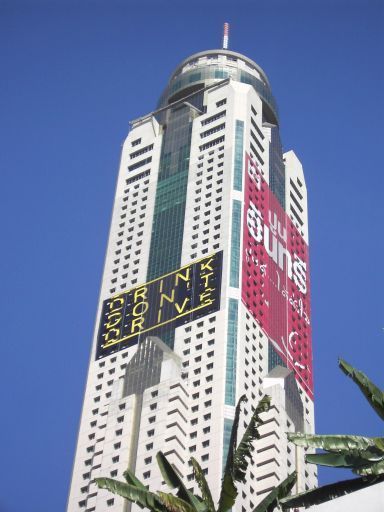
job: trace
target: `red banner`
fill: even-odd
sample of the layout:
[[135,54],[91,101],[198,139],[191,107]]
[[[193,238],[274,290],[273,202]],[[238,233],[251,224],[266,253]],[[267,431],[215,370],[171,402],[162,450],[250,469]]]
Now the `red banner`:
[[290,369],[294,370],[297,381],[312,400],[313,396],[312,354],[310,314],[310,291],[308,253],[308,246],[268,186],[255,162],[246,154],[246,166],[243,245],[242,288],[242,301],[268,337],[276,352]]

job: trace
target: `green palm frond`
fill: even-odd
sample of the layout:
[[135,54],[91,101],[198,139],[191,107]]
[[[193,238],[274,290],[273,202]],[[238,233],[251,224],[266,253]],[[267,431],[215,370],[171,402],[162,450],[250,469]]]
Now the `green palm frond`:
[[[127,483],[134,486],[139,489],[146,491],[148,490],[146,486],[134,475],[132,471],[128,470],[126,470],[123,474],[124,477]],[[144,508],[141,504],[137,504],[140,508]]]
[[377,460],[384,456],[384,438],[380,437],[367,437],[352,435],[319,435],[296,433],[287,433],[288,439],[298,446],[302,446],[306,448],[317,448],[336,453],[347,453],[352,455],[361,456],[364,458],[372,458],[372,460]]
[[194,476],[197,483],[200,489],[203,501],[206,506],[208,512],[215,512],[215,507],[211,493],[209,487],[202,469],[198,462],[192,457],[190,458],[194,471]]
[[109,478],[96,478],[95,481],[99,488],[107,489],[111,492],[129,500],[130,501],[135,503],[142,507],[146,507],[153,512],[167,512],[166,508],[157,496],[153,493],[146,489],[144,490],[128,483],[122,482]]
[[235,411],[235,415],[232,428],[231,433],[227,457],[221,489],[218,508],[220,512],[225,512],[231,509],[235,502],[237,495],[237,489],[234,482],[233,473],[233,466],[237,440],[237,434],[240,415],[241,406],[243,402],[247,401],[245,394],[238,401]]
[[303,446],[307,448],[319,448],[325,450],[330,453],[306,454],[306,460],[307,462],[330,467],[341,467],[351,469],[354,473],[362,475],[373,475],[384,474],[384,438],[371,438],[359,436],[333,435],[313,435],[296,433],[294,434],[288,434],[288,439],[299,446]]
[[306,462],[324,466],[339,468],[344,468],[357,469],[362,468],[373,462],[365,458],[356,456],[346,453],[320,453],[318,454],[310,454],[306,455]]
[[157,462],[161,473],[164,480],[168,486],[172,489],[181,489],[185,487],[180,477],[172,465],[161,451],[159,451],[156,456]]
[[254,448],[253,441],[260,438],[258,427],[262,424],[262,420],[260,418],[260,414],[269,410],[270,406],[271,398],[266,395],[259,402],[253,414],[245,432],[234,454],[234,480],[244,482],[247,468]]
[[296,482],[297,478],[297,473],[293,472],[282,482],[263,499],[256,507],[252,512],[272,512],[280,502],[280,500],[287,496],[292,489]]
[[236,449],[237,439],[237,435],[241,406],[247,399],[245,395],[240,398],[236,407],[234,420],[230,438],[228,454],[222,484],[218,508],[220,512],[224,512],[232,508],[235,502],[237,495],[237,488],[234,482],[243,482],[253,448],[252,443],[259,435],[257,429],[262,422],[260,418],[260,414],[269,410],[270,404],[270,397],[264,396],[258,404],[252,416],[248,426],[237,448]]
[[159,468],[164,479],[164,480],[171,489],[177,489],[177,497],[183,500],[192,506],[198,512],[205,512],[205,505],[195,496],[189,491],[188,491],[180,477],[174,468],[163,453],[159,451],[156,456]]
[[[378,482],[384,480],[384,437],[368,437],[348,435],[312,435],[296,433],[290,433],[287,438],[298,446],[309,448],[318,448],[326,451],[324,453],[306,454],[306,461],[314,464],[339,468],[349,468],[355,473],[362,476],[361,478],[343,481],[317,488],[282,500],[284,510],[293,507],[308,506],[322,503],[355,491]],[[384,393],[362,372],[354,368],[343,360],[339,358],[339,368],[357,384],[370,404],[381,418],[384,419]]]
[[123,474],[124,477],[127,483],[141,489],[146,490],[147,490],[147,488],[134,474],[131,470],[126,470]]
[[383,421],[384,419],[384,395],[383,391],[378,388],[364,373],[354,368],[345,361],[343,359],[339,359],[339,366],[341,370],[357,384],[364,395],[370,404]]
[[196,512],[196,508],[182,499],[172,494],[166,493],[159,491],[158,494],[159,498],[164,506],[167,512]]
[[384,475],[384,460],[383,460],[376,462],[367,464],[366,466],[355,468],[353,470],[354,473],[364,476],[371,476]]

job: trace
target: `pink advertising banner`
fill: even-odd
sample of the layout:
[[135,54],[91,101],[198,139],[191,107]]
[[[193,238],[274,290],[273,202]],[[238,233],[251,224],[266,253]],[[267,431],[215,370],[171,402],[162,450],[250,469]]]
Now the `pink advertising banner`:
[[312,400],[313,397],[312,351],[311,340],[309,267],[308,260],[308,247],[301,235],[279,203],[275,195],[271,192],[256,163],[246,154],[245,188],[242,279],[242,301],[268,337],[276,352],[290,369],[294,370],[297,381]]

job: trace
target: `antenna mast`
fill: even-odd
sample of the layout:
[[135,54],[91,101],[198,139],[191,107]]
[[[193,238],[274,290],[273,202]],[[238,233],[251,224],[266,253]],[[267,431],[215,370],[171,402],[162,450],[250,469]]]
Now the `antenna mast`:
[[224,25],[223,37],[223,41],[222,48],[224,49],[228,49],[229,35],[229,23],[225,22]]

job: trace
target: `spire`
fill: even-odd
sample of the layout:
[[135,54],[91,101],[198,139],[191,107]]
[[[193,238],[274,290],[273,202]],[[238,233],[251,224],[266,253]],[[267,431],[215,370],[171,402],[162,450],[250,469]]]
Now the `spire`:
[[229,35],[229,25],[226,21],[224,24],[223,39],[222,49],[228,49]]

